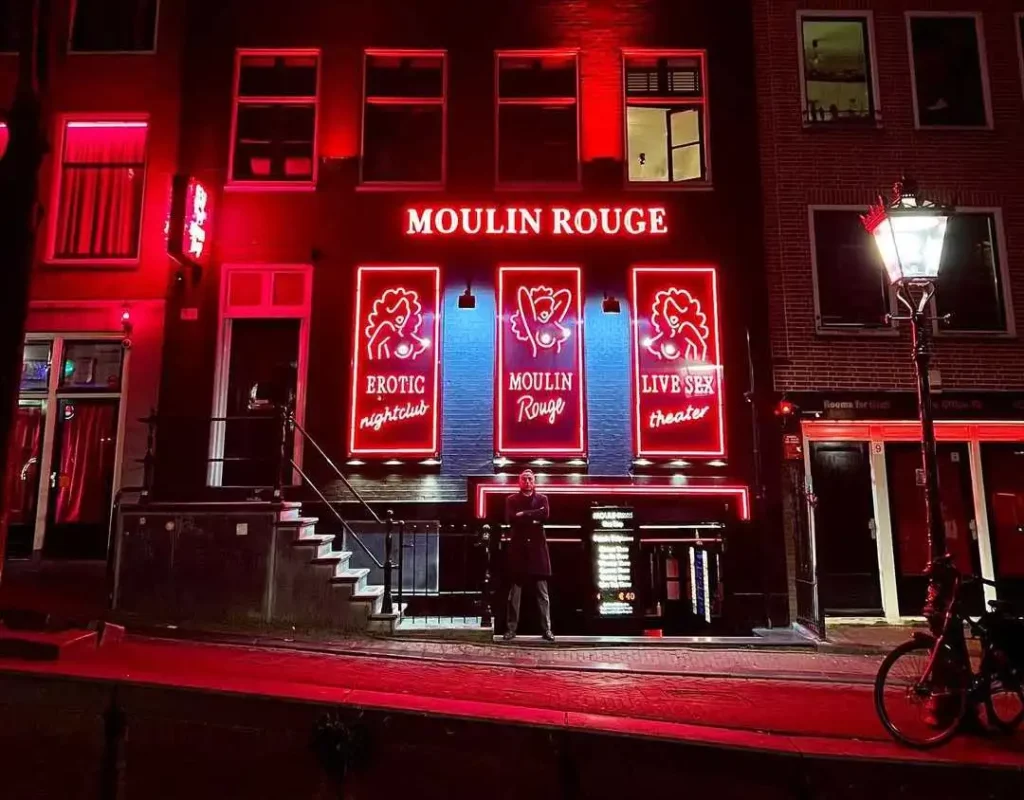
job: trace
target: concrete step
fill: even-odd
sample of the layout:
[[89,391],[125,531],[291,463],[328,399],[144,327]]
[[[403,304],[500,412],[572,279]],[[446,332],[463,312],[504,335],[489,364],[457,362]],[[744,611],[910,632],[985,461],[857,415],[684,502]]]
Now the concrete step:
[[297,517],[281,520],[280,518],[277,523],[277,527],[282,528],[303,528],[313,526],[320,520],[316,517],[311,517],[295,516]]
[[328,557],[333,556],[333,543],[336,537],[330,534],[324,535],[313,534],[299,537],[292,542],[292,547],[300,549],[309,549],[313,550],[313,559]]
[[301,516],[302,503],[294,501],[282,502],[278,517],[278,521],[288,521],[293,520]]
[[357,569],[346,569],[337,571],[335,575],[331,580],[331,583],[337,586],[346,586],[351,588],[352,595],[358,594],[362,591],[367,588],[366,580],[370,570],[366,568],[361,568]]
[[[379,607],[372,612],[367,621],[367,632],[388,635],[393,635],[401,621],[403,615],[407,607],[407,604],[395,604],[391,613],[387,614],[382,611]],[[379,587],[381,590],[381,598],[383,595],[383,587]]]

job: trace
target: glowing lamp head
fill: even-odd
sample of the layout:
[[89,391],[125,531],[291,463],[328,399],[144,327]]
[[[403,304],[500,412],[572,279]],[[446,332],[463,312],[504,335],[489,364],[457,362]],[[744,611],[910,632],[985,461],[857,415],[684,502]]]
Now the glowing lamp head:
[[865,228],[873,237],[891,283],[896,286],[903,282],[931,282],[937,277],[941,263],[944,241],[951,210],[920,199],[912,183],[904,181],[894,185],[892,200],[887,204],[882,198],[861,218]]
[[130,322],[131,316],[129,310],[124,310],[121,315],[121,320],[122,324]]

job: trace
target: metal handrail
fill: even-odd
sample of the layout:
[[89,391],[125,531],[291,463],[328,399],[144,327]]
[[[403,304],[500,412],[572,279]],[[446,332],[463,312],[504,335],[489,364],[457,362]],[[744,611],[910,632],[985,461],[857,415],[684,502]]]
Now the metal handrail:
[[289,459],[293,468],[299,475],[313,490],[334,516],[338,523],[340,523],[347,535],[351,535],[360,546],[364,552],[373,562],[379,568],[384,569],[384,563],[378,560],[372,552],[365,544],[346,521],[327,499],[322,492],[316,485],[302,470],[293,459]]
[[[289,414],[289,422],[303,437],[324,459],[338,478],[352,494],[363,508],[367,511],[378,524],[384,524],[384,520],[382,520],[352,485],[329,456],[325,452],[322,448],[296,420],[294,414]],[[324,502],[330,503],[325,498]]]

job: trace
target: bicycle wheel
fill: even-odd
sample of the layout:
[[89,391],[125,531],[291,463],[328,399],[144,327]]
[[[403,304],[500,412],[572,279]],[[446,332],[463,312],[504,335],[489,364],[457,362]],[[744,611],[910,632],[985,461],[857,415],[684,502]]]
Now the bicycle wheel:
[[[936,688],[932,660],[933,640],[916,639],[900,645],[890,652],[881,665],[875,680],[874,695],[876,710],[884,726],[894,738],[905,744],[920,748],[935,747],[948,741],[955,733],[967,709],[965,688]],[[948,662],[952,657],[943,650],[935,658],[940,674],[959,676],[962,671],[958,666]],[[947,659],[948,666],[943,669],[941,659]]]
[[1019,682],[1010,682],[1004,683],[1001,678],[994,676],[990,680],[985,699],[985,706],[988,723],[993,727],[1004,733],[1013,733],[1024,719],[1024,690]]

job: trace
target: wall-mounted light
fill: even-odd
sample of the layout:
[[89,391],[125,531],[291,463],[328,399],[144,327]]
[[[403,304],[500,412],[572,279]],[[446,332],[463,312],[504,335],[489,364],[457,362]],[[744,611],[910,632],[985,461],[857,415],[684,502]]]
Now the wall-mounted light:
[[468,310],[475,309],[476,305],[476,299],[471,288],[471,282],[467,280],[467,285],[465,291],[458,297],[458,308],[462,310]]
[[620,303],[618,299],[610,295],[606,291],[602,305],[603,312],[607,314],[619,314],[621,311]]
[[130,310],[126,307],[122,309],[120,317],[120,322],[122,330],[122,346],[126,349],[130,348],[132,344],[131,338],[133,327]]

